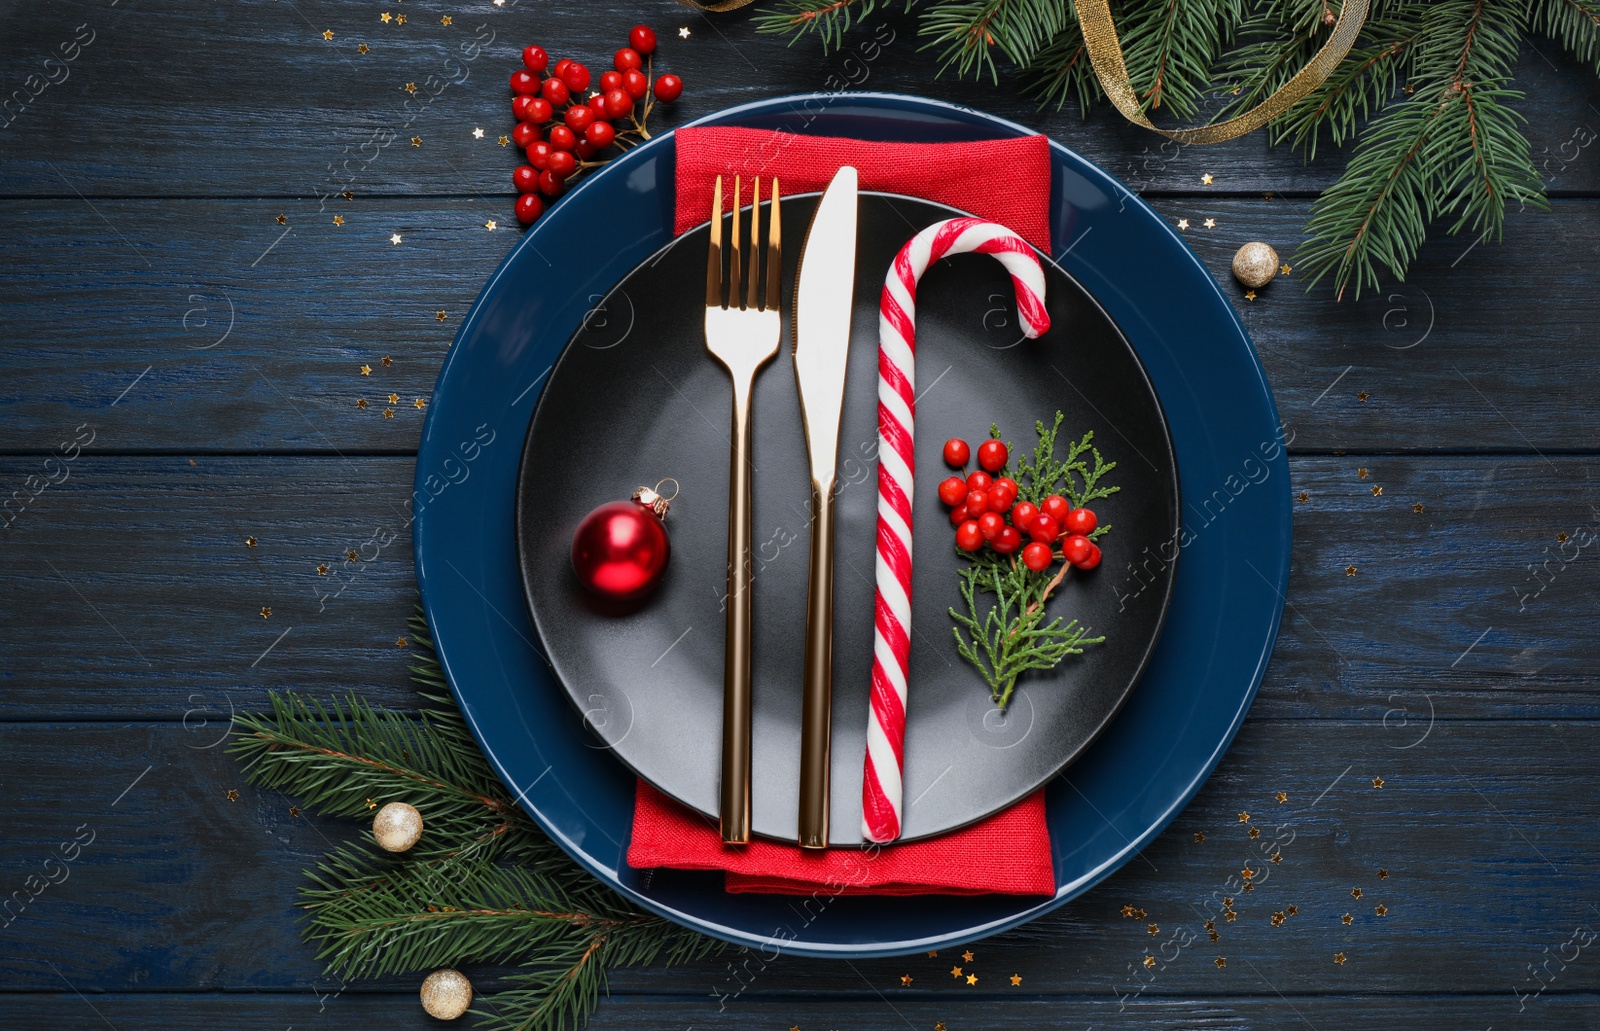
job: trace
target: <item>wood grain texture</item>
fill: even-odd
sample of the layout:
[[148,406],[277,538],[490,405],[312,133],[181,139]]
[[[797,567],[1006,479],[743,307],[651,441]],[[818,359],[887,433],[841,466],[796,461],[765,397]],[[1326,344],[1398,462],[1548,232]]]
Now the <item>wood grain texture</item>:
[[[0,356],[0,451],[49,451],[80,423],[96,427],[95,449],[176,453],[269,450],[405,453],[414,452],[424,413],[413,404],[428,397],[453,334],[485,279],[518,239],[505,198],[342,200],[343,227],[311,201],[95,201],[93,211],[75,199],[0,201],[0,264],[30,301],[9,311],[9,343]],[[1325,283],[1307,294],[1297,272],[1274,281],[1251,303],[1227,271],[1235,248],[1253,238],[1275,243],[1286,261],[1305,218],[1306,201],[1193,197],[1156,200],[1168,223],[1190,220],[1183,237],[1232,297],[1264,362],[1296,450],[1557,452],[1600,449],[1600,424],[1589,413],[1600,371],[1594,340],[1600,305],[1590,272],[1600,260],[1600,200],[1558,201],[1553,212],[1513,216],[1502,245],[1440,237],[1427,246],[1407,282],[1337,304]],[[600,296],[611,284],[573,281],[562,287]],[[382,415],[391,392],[399,397],[392,420]]]
[[[1055,136],[1140,190],[1190,190],[1204,171],[1218,172],[1226,189],[1316,192],[1333,182],[1345,158],[1327,146],[1310,165],[1286,148],[1269,148],[1264,133],[1216,146],[1183,148],[1130,125],[1104,106],[1083,121],[1075,107],[1041,111],[1010,72],[1001,86],[934,78],[938,57],[918,39],[916,17],[892,12],[855,36],[844,51],[824,56],[813,39],[794,44],[755,33],[747,9],[720,16],[619,2],[550,6],[526,0],[470,8],[429,0],[405,8],[406,24],[382,23],[375,8],[322,1],[291,6],[255,0],[221,9],[197,0],[177,0],[161,7],[62,5],[14,19],[0,43],[0,99],[23,92],[0,116],[0,144],[9,156],[0,176],[0,194],[107,197],[138,195],[309,197],[351,187],[361,194],[509,195],[510,160],[492,141],[512,126],[506,80],[526,43],[539,42],[585,62],[599,74],[633,22],[646,19],[662,38],[660,68],[681,74],[688,87],[664,124],[679,124],[729,106],[786,93],[856,89],[908,92],[980,107]],[[1557,189],[1590,193],[1600,186],[1600,161],[1588,154],[1569,161],[1561,151],[1581,125],[1600,131],[1600,82],[1549,41],[1525,49],[1516,77],[1536,162]],[[63,70],[42,63],[80,36],[91,40]],[[30,73],[61,80],[40,90]],[[486,127],[485,141],[470,137],[473,126]],[[677,38],[679,25],[691,27],[690,39]]]
[[[670,969],[618,971],[612,989],[705,998],[863,992],[872,987],[911,998],[943,995],[953,963],[993,986],[1016,972],[1031,993],[1112,997],[1261,991],[1251,963],[1287,996],[1331,991],[1505,993],[1569,939],[1574,927],[1600,924],[1577,885],[1600,874],[1600,797],[1570,788],[1600,775],[1600,722],[1455,721],[1435,727],[1422,745],[1371,722],[1252,720],[1195,802],[1139,860],[1132,861],[1102,886],[1032,925],[975,945],[971,964],[942,953],[849,963],[764,957],[758,952]],[[39,892],[25,908],[12,907],[0,946],[0,979],[10,990],[56,991],[62,976],[82,991],[308,991],[328,985],[311,949],[298,941],[293,889],[328,845],[358,829],[343,822],[289,814],[290,799],[249,788],[211,729],[137,723],[0,725],[1,868],[28,902],[29,877],[63,842],[91,834],[63,879]],[[1600,967],[1589,952],[1570,963],[1558,982],[1562,990],[1600,991]],[[1271,915],[1296,905],[1299,913],[1274,927]],[[1240,873],[1248,865],[1258,888],[1244,893]],[[1232,896],[1237,920],[1222,916],[1222,897]],[[1209,914],[1222,939],[1212,944],[1203,925]],[[1124,919],[1123,904],[1144,909],[1145,919]],[[897,991],[903,973],[914,977],[911,992]]]
[[[411,706],[406,650],[395,646],[416,600],[406,504],[414,466],[411,458],[267,457],[84,457],[68,466],[68,480],[43,491],[0,532],[0,614],[8,658],[0,667],[0,719],[191,719],[262,706],[267,689],[290,687],[325,695],[355,689],[387,705]],[[1590,617],[1600,584],[1597,544],[1579,545],[1600,530],[1589,483],[1593,462],[1580,458],[1303,456],[1291,460],[1291,483],[1261,485],[1308,496],[1296,505],[1289,609],[1254,713],[1271,718],[1332,717],[1384,721],[1488,718],[1600,718]],[[1226,485],[1186,485],[1189,523],[1200,533],[1226,509],[1208,495]],[[39,458],[0,458],[0,482],[20,486],[45,469]],[[1100,575],[1120,591],[1127,572],[1107,566]]]

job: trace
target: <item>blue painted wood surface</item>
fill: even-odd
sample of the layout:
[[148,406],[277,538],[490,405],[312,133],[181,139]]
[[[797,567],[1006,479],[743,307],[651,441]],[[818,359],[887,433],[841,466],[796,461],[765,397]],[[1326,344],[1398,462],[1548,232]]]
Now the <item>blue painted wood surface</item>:
[[[0,1027],[423,1027],[413,977],[344,986],[324,974],[296,933],[293,889],[302,871],[352,826],[289,812],[291,800],[249,789],[219,744],[228,712],[258,709],[269,689],[356,690],[393,706],[411,705],[402,637],[415,592],[404,512],[421,410],[452,334],[483,280],[514,242],[504,81],[526,41],[580,54],[597,68],[637,20],[657,27],[665,61],[688,81],[680,121],[745,100],[848,83],[970,102],[1047,131],[1131,183],[1170,219],[1189,218],[1188,242],[1238,300],[1291,431],[1296,547],[1284,628],[1252,719],[1194,805],[1139,860],[1052,917],[973,947],[978,986],[951,978],[949,955],[861,963],[725,960],[620,974],[593,1027],[1026,1028],[1432,1028],[1600,1027],[1600,733],[1596,457],[1600,450],[1600,148],[1573,148],[1575,132],[1600,130],[1600,84],[1548,44],[1526,48],[1518,69],[1535,157],[1556,198],[1552,212],[1514,214],[1502,244],[1436,236],[1406,282],[1342,304],[1285,276],[1249,303],[1226,273],[1238,244],[1264,238],[1288,256],[1312,197],[1338,174],[1339,154],[1305,164],[1257,136],[1211,148],[1170,148],[1107,113],[1040,112],[1014,88],[929,81],[936,62],[898,16],[896,41],[870,63],[754,35],[743,12],[712,19],[665,4],[501,5],[406,0],[402,27],[363,4],[120,0],[0,9],[0,99],[23,89],[0,126],[0,498],[11,496],[0,544],[0,854]],[[26,77],[73,42],[68,74],[35,93]],[[1236,921],[1213,917],[1222,894],[1235,897]],[[1247,894],[1239,870],[1268,871]]]

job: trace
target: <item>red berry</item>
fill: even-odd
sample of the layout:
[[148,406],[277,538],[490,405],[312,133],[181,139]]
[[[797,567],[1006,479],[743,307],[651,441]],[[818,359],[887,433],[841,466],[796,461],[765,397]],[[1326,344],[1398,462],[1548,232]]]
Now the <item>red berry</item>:
[[548,158],[554,148],[546,141],[538,141],[524,149],[529,163],[534,169],[543,170],[548,167]]
[[547,160],[547,171],[563,177],[570,175],[576,170],[576,158],[569,150],[555,149],[549,156]]
[[1039,572],[1045,570],[1051,565],[1053,558],[1052,549],[1047,545],[1036,541],[1026,545],[1023,551],[1023,563],[1030,571]]
[[542,72],[548,67],[549,59],[547,52],[541,47],[535,45],[524,48],[523,59],[526,68],[533,72]]
[[614,56],[614,67],[618,73],[633,69],[638,69],[642,67],[643,62],[639,52],[631,47],[627,47],[617,50]]
[[570,98],[570,92],[566,84],[561,79],[553,77],[545,80],[540,89],[542,97],[553,106],[559,106],[567,103]]
[[529,105],[533,103],[536,98],[528,95],[518,95],[513,98],[511,107],[514,117],[519,121],[529,120]]
[[620,72],[616,71],[606,71],[600,76],[599,83],[599,88],[603,93],[615,89],[620,89],[622,82],[622,76]]
[[1095,568],[1100,564],[1102,556],[1101,549],[1091,541],[1089,545],[1090,550],[1089,553],[1083,560],[1076,564],[1079,569],[1087,570]]
[[615,130],[608,122],[596,121],[585,130],[584,141],[598,149],[608,146],[615,140]]
[[1069,535],[1062,543],[1062,550],[1066,560],[1076,567],[1083,568],[1082,563],[1087,560],[1091,553],[1091,549],[1098,550],[1094,544],[1085,537],[1078,535]]
[[1014,553],[1022,544],[1021,534],[1012,526],[1004,526],[990,542],[990,546],[999,554],[1006,555]]
[[941,501],[948,506],[954,506],[960,504],[965,498],[968,488],[964,479],[957,476],[952,476],[941,482],[938,488],[938,495]]
[[556,125],[551,128],[547,137],[549,142],[556,151],[570,151],[576,143],[576,135],[567,125]]
[[587,160],[593,157],[600,149],[585,138],[577,141],[574,148],[574,154],[581,160]]
[[951,511],[949,517],[952,525],[957,527],[968,520],[969,515],[964,503],[955,506]]
[[564,115],[564,123],[576,134],[582,134],[595,120],[594,112],[588,107],[583,105],[573,105],[567,109]]
[[969,490],[965,500],[965,505],[968,511],[976,516],[989,510],[989,500],[986,490]]
[[683,91],[683,83],[680,77],[670,73],[659,76],[655,83],[655,94],[657,99],[664,102],[672,102],[679,98]]
[[569,59],[560,59],[551,71],[551,75],[557,78],[561,78],[566,70],[573,62]]
[[969,552],[976,551],[983,545],[983,537],[977,521],[967,520],[956,529],[955,541],[958,548]]
[[510,75],[510,87],[513,93],[519,95],[531,95],[537,93],[540,89],[540,81],[538,76],[526,70],[519,69]]
[[529,192],[537,188],[539,172],[530,165],[520,165],[513,172],[513,183],[517,190],[522,193]]
[[1086,508],[1078,508],[1070,511],[1061,523],[1065,533],[1087,536],[1097,528],[1097,518],[1093,512]]
[[642,71],[633,69],[622,73],[622,87],[627,94],[635,100],[641,99],[649,92],[649,81]]
[[641,54],[651,54],[656,49],[657,43],[656,35],[649,27],[642,25],[636,25],[630,32],[629,37],[630,47]]
[[583,64],[576,62],[571,62],[564,71],[560,73],[560,77],[572,92],[577,93],[587,88],[591,81],[591,73]]
[[526,148],[541,139],[541,131],[537,125],[524,121],[517,124],[512,131],[513,140],[519,148]]
[[1047,513],[1041,512],[1031,522],[1028,528],[1029,536],[1035,541],[1048,545],[1053,543],[1060,534],[1059,523]]
[[565,177],[549,170],[539,173],[538,182],[539,191],[547,196],[554,197],[559,196],[564,188]]
[[994,481],[989,491],[991,508],[998,512],[1004,512],[1009,510],[1015,502],[1018,494],[1018,487],[1014,480],[1007,477],[1003,477]]
[[1063,496],[1053,494],[1044,499],[1040,505],[1041,511],[1049,515],[1059,524],[1065,519],[1067,514],[1071,509],[1070,503]]
[[614,88],[606,91],[602,99],[607,115],[613,118],[620,118],[633,110],[634,100],[627,92],[620,88]]
[[536,124],[543,124],[549,122],[554,116],[553,106],[541,96],[529,98],[527,109],[527,120]]
[[975,471],[967,476],[967,482],[969,490],[980,490],[987,491],[992,484],[992,478],[987,473],[980,471]]
[[978,449],[978,462],[981,467],[991,472],[997,472],[1004,468],[1008,460],[1009,454],[1006,445],[998,440],[990,439],[981,444]]
[[955,467],[964,467],[970,456],[970,449],[966,442],[958,438],[951,438],[943,445],[943,459],[949,465]]
[[538,218],[543,211],[543,203],[538,193],[523,193],[518,199],[515,206],[516,217],[524,224],[530,224]]
[[1011,522],[1019,531],[1026,532],[1034,518],[1039,514],[1039,508],[1031,502],[1019,501],[1013,507],[1011,511]]
[[1006,525],[1003,516],[996,512],[990,511],[982,514],[977,521],[981,533],[985,541],[992,542]]

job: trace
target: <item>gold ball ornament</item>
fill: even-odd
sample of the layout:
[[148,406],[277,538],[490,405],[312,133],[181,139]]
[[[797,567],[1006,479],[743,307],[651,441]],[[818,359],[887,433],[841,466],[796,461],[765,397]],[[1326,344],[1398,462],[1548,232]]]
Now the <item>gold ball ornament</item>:
[[454,1020],[465,1014],[470,1006],[473,994],[472,985],[466,976],[454,969],[444,968],[431,973],[423,982],[420,991],[421,1005],[430,1016],[443,1020]]
[[1239,248],[1232,261],[1232,271],[1237,280],[1249,289],[1256,289],[1266,286],[1277,274],[1279,266],[1279,256],[1273,248],[1264,242],[1255,241],[1246,244]]
[[423,828],[423,820],[418,810],[406,803],[392,802],[382,807],[375,816],[372,827],[374,836],[380,846],[389,852],[404,852],[412,848],[420,838]]

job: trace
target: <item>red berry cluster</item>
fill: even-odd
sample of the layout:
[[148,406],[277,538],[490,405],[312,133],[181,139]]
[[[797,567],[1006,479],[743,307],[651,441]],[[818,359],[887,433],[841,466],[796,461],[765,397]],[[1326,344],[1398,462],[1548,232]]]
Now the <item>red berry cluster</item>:
[[[540,46],[527,46],[523,52],[524,68],[511,73],[512,110],[517,120],[511,139],[524,151],[528,163],[513,170],[513,182],[520,194],[515,210],[521,223],[530,224],[542,214],[545,203],[540,194],[553,199],[561,194],[569,180],[589,168],[605,162],[590,160],[606,148],[630,142],[632,137],[649,138],[644,122],[655,101],[672,102],[682,95],[683,83],[677,75],[663,74],[651,83],[650,68],[657,41],[654,31],[640,24],[629,33],[629,45],[615,52],[612,70],[600,74],[597,91],[589,89],[594,81],[589,67],[565,58],[550,66],[549,54]],[[618,128],[616,124],[626,117],[632,127]],[[635,104],[644,101],[643,111],[636,114]]]
[[[957,548],[977,553],[985,544],[1002,556],[1011,556],[1021,548],[1021,560],[1028,569],[1037,572],[1047,570],[1057,557],[1084,571],[1100,565],[1101,549],[1088,537],[1097,527],[1097,518],[1089,508],[1073,508],[1067,498],[1054,493],[1037,504],[1019,498],[1018,483],[1001,473],[1009,461],[1009,451],[1002,441],[990,439],[981,444],[976,452],[979,468],[965,477],[953,475],[940,483],[938,493],[941,501],[949,507]],[[964,469],[971,455],[969,445],[957,437],[945,442],[943,456],[948,465]]]

